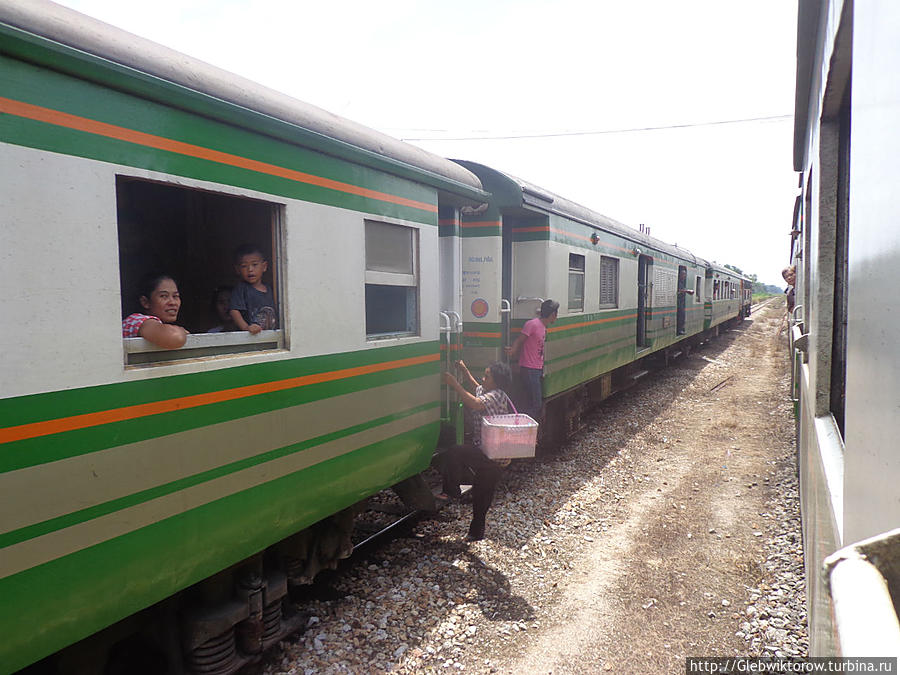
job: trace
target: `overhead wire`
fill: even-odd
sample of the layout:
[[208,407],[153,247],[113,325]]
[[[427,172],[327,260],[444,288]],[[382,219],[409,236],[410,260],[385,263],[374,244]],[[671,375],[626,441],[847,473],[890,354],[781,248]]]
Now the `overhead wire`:
[[475,136],[439,137],[401,137],[401,141],[465,141],[488,140],[506,140],[565,137],[618,134],[698,127],[704,127],[766,121],[788,120],[793,118],[793,115],[775,115],[770,116],[678,124],[620,129],[561,132],[530,134],[487,135]]

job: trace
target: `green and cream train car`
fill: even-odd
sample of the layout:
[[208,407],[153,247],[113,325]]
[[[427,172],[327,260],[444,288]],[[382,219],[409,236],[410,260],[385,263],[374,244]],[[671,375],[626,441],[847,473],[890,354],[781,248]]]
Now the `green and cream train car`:
[[711,262],[707,267],[706,278],[706,299],[703,329],[714,329],[724,322],[733,320],[736,316],[744,314],[743,288],[748,280],[743,276],[728,268]]
[[463,208],[454,223],[442,235],[460,237],[462,286],[462,350],[468,360],[480,366],[498,357],[545,298],[560,301],[559,318],[548,330],[543,383],[545,404],[544,425],[551,441],[561,439],[570,431],[586,404],[603,399],[644,371],[640,365],[644,358],[672,355],[718,331],[722,323],[740,318],[741,275],[629,227],[522,180],[479,164],[459,161],[479,178],[492,199],[479,209]]
[[[231,673],[241,656],[277,639],[281,630],[280,603],[289,579],[303,580],[347,552],[344,510],[372,493],[420,473],[432,459],[440,425],[439,215],[486,202],[479,179],[462,167],[44,0],[5,0],[0,6],[0,258],[0,314],[0,619],[0,672],[10,673],[112,625],[97,643],[184,644],[188,670]],[[213,289],[234,282],[232,250],[249,241],[265,252],[277,304],[278,328],[258,333],[209,333]],[[163,352],[141,338],[123,339],[120,324],[136,299],[138,279],[151,268],[165,268],[179,281],[183,303],[179,323],[191,332],[182,349]],[[141,635],[142,615],[182,617],[179,634]],[[73,656],[88,672],[102,672],[91,646]],[[333,526],[307,529],[330,516]]]

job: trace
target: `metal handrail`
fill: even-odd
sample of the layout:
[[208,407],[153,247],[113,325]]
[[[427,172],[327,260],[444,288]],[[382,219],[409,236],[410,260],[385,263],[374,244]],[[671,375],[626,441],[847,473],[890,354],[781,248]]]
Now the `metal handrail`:
[[878,655],[883,656],[900,656],[900,625],[889,587],[897,581],[897,561],[900,554],[900,530],[892,530],[842,548],[825,559],[826,582],[831,598],[833,613],[833,626],[842,656],[850,657]]
[[456,311],[450,310],[444,310],[453,320],[453,332],[457,333],[461,333],[463,330],[463,322],[460,316]]
[[[463,325],[462,319],[458,313],[452,310],[444,310],[439,312],[441,323],[439,330],[442,336],[442,340],[447,346],[445,353],[446,359],[443,370],[449,371],[452,359],[451,348],[451,335],[462,333]],[[445,420],[449,420],[450,416],[450,396],[448,391],[442,402],[443,412],[442,416]]]
[[[442,311],[439,314],[441,321],[439,332],[448,334],[452,332],[453,325],[452,320],[448,312]],[[446,320],[446,327],[444,324],[444,320]]]
[[[445,311],[439,312],[440,322],[439,331],[442,337],[441,342],[446,344],[447,348],[445,352],[447,362],[443,364],[442,372],[449,370],[450,349],[450,336],[453,331],[453,321],[449,313]],[[449,390],[447,390],[442,397],[442,418],[446,420],[450,418],[450,401]],[[445,358],[442,354],[442,360]],[[447,389],[445,386],[441,389]]]

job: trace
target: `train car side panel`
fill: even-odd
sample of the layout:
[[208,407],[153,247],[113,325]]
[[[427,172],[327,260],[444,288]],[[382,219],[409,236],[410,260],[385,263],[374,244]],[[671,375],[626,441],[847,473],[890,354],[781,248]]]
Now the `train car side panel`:
[[[849,134],[852,139],[849,183],[853,188],[849,196],[850,223],[848,323],[846,377],[846,434],[847,456],[845,512],[846,537],[853,542],[897,527],[900,522],[900,496],[896,487],[900,469],[900,456],[896,451],[900,428],[896,405],[900,400],[900,363],[897,344],[900,333],[900,299],[895,289],[900,256],[900,230],[896,225],[900,211],[896,186],[898,171],[894,158],[900,146],[900,139],[895,122],[900,111],[900,83],[884,75],[900,66],[900,46],[894,38],[900,24],[900,7],[886,1],[854,11],[853,33],[852,118]],[[877,51],[868,49],[866,45],[877,45]]]
[[[4,176],[0,240],[7,255],[0,282],[23,293],[3,295],[2,342],[0,410],[0,622],[2,667],[16,669],[214,574],[428,466],[437,437],[440,411],[438,318],[438,203],[442,195],[472,192],[434,174],[418,183],[414,166],[393,174],[346,158],[356,155],[336,141],[318,137],[315,149],[297,143],[307,135],[267,117],[135,72],[3,25],[0,169]],[[206,335],[209,290],[234,276],[230,251],[247,237],[267,252],[280,318],[270,343],[257,343],[244,333]],[[121,338],[121,320],[138,275],[163,262],[178,277],[185,295],[182,316],[192,332],[184,349],[162,352]],[[409,269],[395,275],[370,264],[366,242],[370,230],[400,233]],[[369,298],[386,287],[405,300],[367,314]],[[163,102],[170,95],[202,102],[206,116]],[[20,38],[27,42],[29,61],[14,58],[10,45]],[[122,87],[106,87],[104,74],[121,79]],[[152,101],[124,92],[153,92]],[[460,169],[440,159],[454,176]]]
[[[892,531],[900,522],[900,505],[896,489],[900,468],[896,451],[898,386],[896,297],[895,284],[900,241],[895,228],[885,226],[898,216],[895,156],[900,142],[895,123],[900,97],[895,79],[890,76],[900,64],[895,36],[900,22],[900,12],[893,2],[855,3],[838,0],[801,0],[798,25],[797,108],[795,112],[794,169],[800,172],[802,190],[791,239],[792,262],[797,266],[796,308],[791,331],[791,354],[799,399],[799,442],[801,495],[808,590],[810,654],[854,656],[896,652],[898,636],[879,623],[876,642],[845,643],[847,636],[860,636],[858,615],[848,621],[837,601],[838,591],[829,585],[823,558],[862,539]],[[862,609],[884,602],[889,606],[897,575],[882,562],[895,554],[887,548],[868,560],[887,582],[871,596],[858,584],[845,587]]]

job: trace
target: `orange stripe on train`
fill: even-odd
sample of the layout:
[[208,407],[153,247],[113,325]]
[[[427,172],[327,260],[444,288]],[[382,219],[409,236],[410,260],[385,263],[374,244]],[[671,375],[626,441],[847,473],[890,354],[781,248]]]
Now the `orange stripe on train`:
[[437,353],[422,356],[291,378],[283,380],[246,386],[149,403],[31,423],[0,429],[0,444],[80,429],[223,402],[247,397],[364,375],[436,361],[441,358]]
[[6,98],[0,96],[0,112],[97,135],[237,167],[329,189],[437,213],[437,205],[409,199],[314,175],[235,155],[86,118]]

